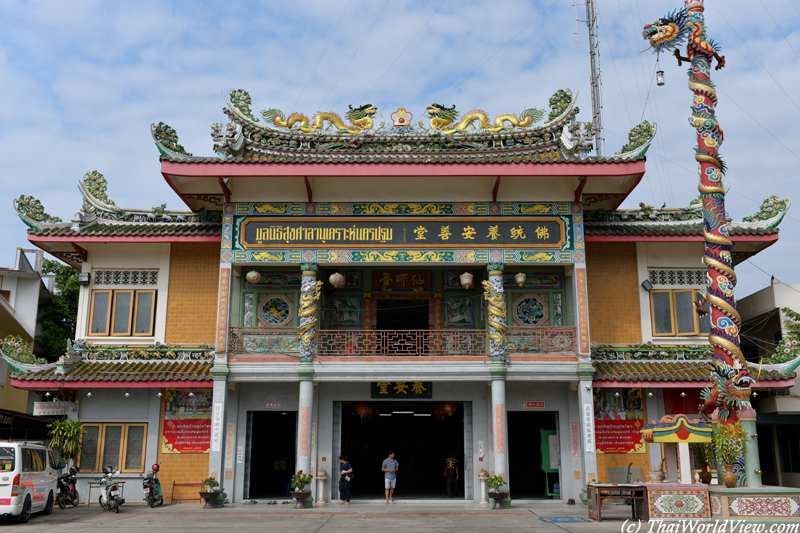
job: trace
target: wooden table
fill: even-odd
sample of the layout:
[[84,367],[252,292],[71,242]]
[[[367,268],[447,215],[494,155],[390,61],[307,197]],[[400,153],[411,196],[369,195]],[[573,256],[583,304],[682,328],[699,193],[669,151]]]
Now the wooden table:
[[588,494],[589,516],[598,521],[602,521],[602,499],[619,499],[630,500],[632,512],[632,517],[634,520],[639,519],[643,521],[649,521],[649,515],[647,503],[647,487],[642,484],[589,484],[587,490]]
[[[89,492],[87,498],[87,507],[91,507],[91,496],[92,488],[95,487],[100,488],[100,483],[99,479],[94,481],[89,481],[88,484],[89,488]],[[120,498],[124,498],[124,487],[125,481],[114,481],[114,485],[115,484],[119,485],[120,494]]]

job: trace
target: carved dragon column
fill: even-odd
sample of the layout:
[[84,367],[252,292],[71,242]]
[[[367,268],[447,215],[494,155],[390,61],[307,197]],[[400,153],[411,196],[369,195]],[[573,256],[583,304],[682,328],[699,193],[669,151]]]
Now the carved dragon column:
[[[506,305],[503,286],[503,263],[491,263],[486,266],[489,274],[489,281],[483,281],[485,299],[489,302],[487,317],[489,344],[491,359],[490,374],[492,380],[491,384],[492,410],[490,414],[493,426],[493,462],[494,470],[493,475],[499,475],[508,480],[506,413],[506,403],[505,382],[507,371],[506,365],[507,347],[506,331],[507,327],[506,314]],[[512,500],[508,497],[503,500],[503,507],[510,507]],[[508,491],[508,486],[502,490]]]
[[[302,277],[299,313],[300,323],[298,327],[300,358],[300,364],[298,370],[298,376],[300,381],[299,392],[299,409],[297,457],[297,469],[308,475],[313,475],[312,470],[314,466],[311,461],[311,424],[313,419],[314,391],[313,375],[314,375],[313,359],[316,349],[317,304],[323,282],[317,280],[317,265],[313,263],[301,263]],[[311,494],[305,501],[306,506],[313,506],[313,497]],[[312,492],[314,487],[312,483]]]
[[[720,422],[735,424],[739,409],[750,408],[750,387],[753,381],[747,369],[747,364],[740,348],[739,331],[741,323],[733,293],[736,282],[731,253],[732,244],[729,238],[725,207],[725,193],[723,178],[726,168],[718,153],[723,140],[723,132],[716,119],[715,110],[717,95],[710,77],[712,60],[717,59],[717,70],[725,65],[724,57],[718,53],[716,44],[707,38],[703,12],[703,0],[686,0],[683,9],[644,27],[643,35],[657,52],[679,45],[687,38],[686,57],[675,51],[679,66],[685,61],[691,61],[688,86],[693,93],[692,112],[689,121],[696,131],[697,144],[695,158],[699,165],[699,190],[703,201],[705,250],[703,261],[708,266],[706,301],[711,305],[711,328],[709,339],[714,349],[713,367],[711,371],[712,388],[703,390],[702,397],[705,401],[701,413],[706,419],[713,410],[718,409]],[[698,312],[704,313],[698,304]]]

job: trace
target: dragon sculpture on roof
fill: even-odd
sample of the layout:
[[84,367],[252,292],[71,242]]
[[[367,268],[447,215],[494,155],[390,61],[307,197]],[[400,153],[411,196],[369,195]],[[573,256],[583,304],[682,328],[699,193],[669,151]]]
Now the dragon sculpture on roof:
[[[686,0],[684,7],[644,27],[642,34],[656,54],[672,49],[680,67],[683,61],[691,62],[689,73],[689,87],[694,93],[689,123],[696,129],[697,144],[695,158],[699,165],[699,190],[703,204],[705,251],[703,262],[708,266],[706,301],[711,305],[711,328],[709,340],[714,349],[714,362],[710,370],[712,386],[704,391],[702,396],[705,402],[701,407],[701,415],[708,421],[712,412],[718,409],[722,421],[732,425],[738,419],[737,412],[741,409],[750,407],[750,387],[754,381],[750,375],[740,345],[739,335],[741,320],[736,308],[733,290],[736,284],[731,252],[732,246],[725,214],[725,190],[723,180],[726,168],[719,154],[724,135],[714,112],[717,95],[710,78],[712,62],[717,61],[716,70],[725,66],[725,58],[720,53],[720,47],[708,38],[703,14],[704,10],[703,0]],[[706,314],[701,301],[696,306],[699,314]],[[686,42],[686,55],[681,55],[680,48]]]
[[299,113],[293,113],[288,118],[281,110],[275,109],[262,110],[261,114],[265,121],[279,127],[291,129],[299,124],[298,129],[306,134],[314,131],[327,130],[334,126],[336,133],[353,134],[358,134],[373,128],[373,122],[372,118],[377,112],[378,107],[371,104],[366,104],[355,108],[351,105],[345,115],[351,126],[346,125],[338,114],[331,112],[317,112],[310,123],[307,117]]
[[[497,116],[493,122],[494,126],[490,126],[489,118],[485,111],[481,110],[472,111],[464,115],[459,122],[455,123],[460,115],[453,105],[450,109],[439,104],[432,104],[427,107],[427,114],[431,118],[430,125],[433,130],[441,132],[445,134],[464,133],[467,128],[478,122],[480,128],[495,133],[516,127],[525,128],[541,120],[544,115],[544,111],[535,108],[525,109],[518,116],[511,114],[502,114]],[[505,126],[507,121],[511,126]]]

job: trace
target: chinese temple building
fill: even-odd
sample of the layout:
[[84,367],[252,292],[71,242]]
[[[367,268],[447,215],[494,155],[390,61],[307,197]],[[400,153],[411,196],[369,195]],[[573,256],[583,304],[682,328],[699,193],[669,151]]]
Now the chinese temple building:
[[[75,345],[55,365],[19,367],[12,385],[80,404],[79,415],[87,431],[79,467],[87,476],[112,463],[133,478],[157,461],[167,497],[194,498],[203,477],[216,476],[231,500],[283,497],[292,472],[329,476],[311,484],[314,502],[338,500],[339,455],[347,455],[354,468],[354,498],[383,498],[381,460],[393,449],[399,463],[397,497],[445,497],[445,484],[430,481],[453,453],[460,462],[459,498],[481,500],[481,471],[506,476],[512,498],[577,498],[588,480],[623,481],[630,461],[641,480],[663,462],[660,444],[647,444],[639,434],[648,421],[679,413],[696,414],[700,388],[709,386],[709,322],[693,309],[704,286],[702,207],[618,210],[645,174],[645,155],[657,128],[646,122],[632,130],[629,142],[615,156],[591,156],[592,127],[580,121],[572,92],[557,90],[547,108],[489,117],[431,104],[423,121],[402,107],[378,124],[373,104],[310,118],[269,108],[254,116],[248,92],[238,90],[228,93],[225,124],[212,124],[213,156],[194,156],[179,144],[177,133],[163,122],[151,127],[164,178],[189,210],[119,208],[110,198],[104,175],[89,171],[79,183],[83,206],[71,222],[54,219],[31,196],[14,203],[32,243],[81,271],[81,296]],[[743,222],[729,222],[735,264],[775,243],[788,200]],[[783,389],[794,385],[794,373],[763,371],[753,390]]]

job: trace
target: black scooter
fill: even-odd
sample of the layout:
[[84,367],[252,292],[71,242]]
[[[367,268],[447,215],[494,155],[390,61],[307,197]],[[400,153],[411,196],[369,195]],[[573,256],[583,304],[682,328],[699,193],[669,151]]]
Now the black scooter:
[[79,496],[76,487],[76,475],[79,470],[75,465],[69,468],[69,472],[58,477],[57,482],[57,487],[58,491],[57,502],[60,508],[64,510],[67,506],[67,503],[71,503],[74,506],[78,506],[79,502]]

